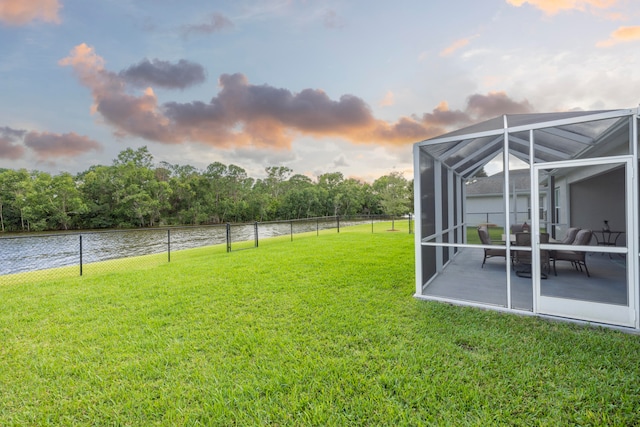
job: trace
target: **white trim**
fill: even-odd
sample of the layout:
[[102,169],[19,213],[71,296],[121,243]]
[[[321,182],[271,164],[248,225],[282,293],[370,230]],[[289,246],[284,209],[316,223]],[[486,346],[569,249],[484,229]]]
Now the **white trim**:
[[417,145],[424,146],[444,143],[451,142],[458,142],[466,140],[471,140],[485,137],[490,136],[498,136],[503,133],[503,129],[494,129],[492,130],[479,132],[468,134],[462,134],[455,136],[445,137],[425,140],[415,143]]
[[[442,235],[443,231],[442,224],[442,162],[434,159],[434,188],[435,216],[434,220],[435,222],[435,238],[436,242],[442,244]],[[444,270],[444,260],[442,250],[436,249],[436,273],[439,274]]]
[[422,217],[421,194],[422,194],[421,183],[420,163],[421,159],[420,148],[418,145],[414,145],[413,149],[414,163],[414,233],[415,249],[414,253],[415,263],[415,278],[416,292],[419,293],[422,291],[422,249],[420,244],[422,229]]
[[635,318],[634,327],[640,330],[640,261],[637,255],[639,251],[637,238],[640,229],[638,207],[639,203],[640,179],[638,168],[639,167],[638,152],[638,120],[640,120],[640,107],[636,111],[636,115],[631,118],[630,129],[632,161],[631,194],[631,207],[632,217],[630,221],[631,228],[627,232],[632,238],[628,239],[627,248],[632,256],[627,256],[632,268],[629,280],[632,285],[629,288],[629,300],[635,304]]
[[[532,239],[531,243],[532,251],[531,259],[532,265],[532,302],[533,312],[537,314],[539,304],[536,295],[540,294],[541,267],[540,256],[540,230],[539,207],[539,194],[540,194],[538,173],[534,168],[535,162],[531,161],[529,165],[531,193],[531,206],[532,212],[531,225]],[[529,129],[529,156],[533,160],[534,150],[534,129]]]
[[621,110],[617,110],[586,115],[583,115],[575,117],[528,124],[515,127],[509,129],[509,133],[517,132],[555,127],[579,123],[597,121],[612,118],[628,116],[633,114],[634,109],[623,109]]
[[[534,313],[553,315],[630,327],[637,327],[637,313],[638,305],[635,299],[635,289],[638,285],[637,278],[637,262],[628,264],[626,281],[627,295],[627,305],[619,305],[542,295],[540,284],[540,249],[565,249],[569,245],[539,245],[539,220],[537,217],[531,221],[536,243],[531,245],[536,248],[532,255],[532,259],[534,283]],[[637,165],[637,161],[633,162],[634,156],[620,156],[571,160],[555,162],[532,164],[532,193],[538,192],[540,172],[544,170],[615,164],[623,164],[625,168],[625,182],[633,188],[634,169]],[[625,247],[602,247],[586,246],[568,247],[573,250],[588,252],[619,253],[635,253],[635,238],[628,238]],[[634,225],[637,221],[637,211],[634,207],[635,199],[632,192],[627,191],[625,200],[626,212],[626,229],[628,233],[634,233]],[[533,202],[536,208],[538,203],[537,198]]]
[[[454,200],[453,195],[454,181],[454,175],[451,169],[447,169],[447,193],[448,211],[447,220],[448,226],[447,239],[450,243],[455,241],[453,230],[456,226],[454,215]],[[449,248],[448,260],[452,260],[454,253],[454,248]]]
[[[507,115],[503,115],[503,121],[504,125],[502,157],[503,163],[503,185],[504,215],[505,220],[504,229],[504,233],[510,233],[511,220],[510,215],[511,210],[510,203],[510,184],[509,161],[509,141],[508,122]],[[512,309],[511,276],[511,263],[506,261],[506,280],[507,302],[507,308]],[[511,243],[509,238],[505,239],[506,252],[507,256],[511,256]]]
[[[591,114],[574,116],[569,118],[543,121],[535,123],[531,123],[506,129],[511,133],[524,131],[534,130],[579,123],[601,120],[619,117],[629,116],[637,114],[638,109],[623,109],[600,112],[595,112]],[[437,137],[417,142],[414,145],[420,146],[438,144],[448,142],[454,142],[490,136],[502,135],[505,129],[493,129],[491,130],[478,132],[467,134],[461,134],[453,136],[449,136]]]

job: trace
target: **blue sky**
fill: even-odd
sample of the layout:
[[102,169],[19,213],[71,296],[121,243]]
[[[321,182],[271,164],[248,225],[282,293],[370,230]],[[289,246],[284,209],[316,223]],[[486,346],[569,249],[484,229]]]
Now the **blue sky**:
[[120,151],[146,145],[156,161],[204,168],[215,161],[242,166],[251,177],[263,177],[265,166],[283,165],[314,178],[323,173],[335,172],[368,181],[393,171],[412,174],[412,143],[501,114],[636,107],[640,101],[640,9],[634,0],[474,0],[326,1],[266,0],[262,1],[146,0],[0,0],[0,167],[77,173],[97,164],[110,164]]

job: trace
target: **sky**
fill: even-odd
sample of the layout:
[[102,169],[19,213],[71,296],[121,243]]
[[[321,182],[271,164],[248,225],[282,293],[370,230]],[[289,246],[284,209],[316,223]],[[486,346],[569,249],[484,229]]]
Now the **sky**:
[[395,171],[412,178],[412,144],[501,114],[630,108],[640,104],[640,9],[636,0],[401,0],[393,2],[377,0],[0,0],[0,168],[79,173],[94,165],[110,165],[121,151],[146,146],[156,162],[193,166],[202,170],[215,161],[240,166],[253,178],[264,178],[267,166],[284,166],[313,179],[324,173],[341,172],[344,176],[369,182]]

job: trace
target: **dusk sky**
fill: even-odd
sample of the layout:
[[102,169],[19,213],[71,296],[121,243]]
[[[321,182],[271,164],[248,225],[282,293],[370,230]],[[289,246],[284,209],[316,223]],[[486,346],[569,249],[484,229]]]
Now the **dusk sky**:
[[177,0],[0,0],[0,168],[78,173],[98,164],[109,165],[121,150],[147,146],[156,161],[204,168],[215,161],[242,166],[251,177],[262,178],[266,166],[284,166],[313,178],[329,171],[368,181],[396,170],[412,176],[412,143],[504,113],[546,112],[637,107],[640,100],[640,8],[636,0],[402,0],[393,2],[373,0],[241,0],[227,1]]

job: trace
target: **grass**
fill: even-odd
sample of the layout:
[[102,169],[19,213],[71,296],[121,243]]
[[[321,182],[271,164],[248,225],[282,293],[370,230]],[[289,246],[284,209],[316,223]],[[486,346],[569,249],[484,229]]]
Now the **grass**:
[[49,425],[297,425],[347,426],[352,425],[636,425],[640,423],[640,337],[605,329],[596,329],[414,299],[413,236],[401,231],[370,234],[365,226],[342,229],[340,233],[277,238],[261,241],[259,249],[226,253],[218,247],[175,252],[171,264],[132,267],[127,270],[0,287],[0,426]]
[[[496,226],[489,226],[487,229],[489,233],[491,239],[494,244],[504,244],[503,238],[504,234],[504,228]],[[482,244],[478,235],[477,227],[467,227],[466,231],[468,244]],[[539,230],[542,232],[546,232],[545,227]]]

